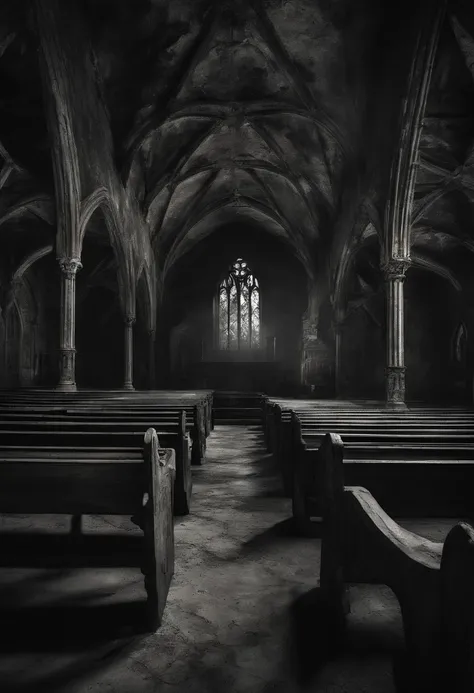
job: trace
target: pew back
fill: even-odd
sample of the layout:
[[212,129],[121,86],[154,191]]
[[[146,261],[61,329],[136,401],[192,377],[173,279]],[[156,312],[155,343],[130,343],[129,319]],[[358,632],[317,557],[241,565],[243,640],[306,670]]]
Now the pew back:
[[[109,514],[134,515],[143,531],[143,549],[140,560],[140,566],[144,575],[147,595],[146,617],[148,627],[153,631],[160,625],[170,584],[174,571],[174,537],[172,507],[175,470],[175,454],[173,450],[159,450],[156,430],[148,429],[145,434],[141,458],[133,451],[129,456],[122,450],[115,456],[110,450],[108,460],[101,456],[103,451],[89,450],[63,451],[57,446],[54,451],[33,451],[32,457],[19,450],[24,457],[12,460],[0,455],[0,512],[26,514],[54,513],[71,515],[92,514]],[[40,543],[41,536],[34,539]]]

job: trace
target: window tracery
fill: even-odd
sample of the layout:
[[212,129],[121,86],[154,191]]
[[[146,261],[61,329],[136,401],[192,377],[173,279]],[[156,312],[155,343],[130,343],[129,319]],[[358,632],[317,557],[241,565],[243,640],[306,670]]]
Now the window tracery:
[[219,345],[220,349],[236,350],[260,348],[260,289],[258,281],[245,260],[238,258],[232,265],[227,276],[220,284],[219,291],[218,311]]

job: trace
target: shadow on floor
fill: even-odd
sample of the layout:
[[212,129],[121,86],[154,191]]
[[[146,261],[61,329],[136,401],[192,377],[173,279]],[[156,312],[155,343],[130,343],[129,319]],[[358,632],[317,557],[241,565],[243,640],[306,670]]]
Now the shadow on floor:
[[[10,673],[1,673],[1,690],[10,693],[53,693],[68,690],[70,685],[75,684],[114,665],[120,659],[127,659],[131,653],[149,634],[144,626],[145,602],[141,601],[98,606],[89,604],[87,598],[77,599],[74,606],[70,606],[71,598],[69,594],[66,605],[8,608],[0,606],[0,622],[2,626],[2,639],[0,672],[3,666],[2,658],[18,655],[25,663],[22,670]],[[35,663],[33,667],[27,664],[32,656]],[[39,661],[37,654],[44,655]]]
[[320,588],[316,588],[296,598],[290,607],[290,658],[292,673],[300,686],[305,687],[310,686],[327,663],[341,653],[345,646],[345,634],[342,630],[335,627],[335,622],[332,611]]
[[88,598],[75,599],[75,604],[71,605],[71,595],[67,595],[67,605],[43,606],[24,606],[9,609],[4,606],[0,607],[0,620],[4,637],[2,653],[29,652],[74,652],[97,647],[117,639],[146,634],[145,621],[145,601],[128,602],[109,605],[91,605]]
[[397,674],[397,664],[403,660],[403,650],[395,644],[390,634],[383,632],[378,624],[366,624],[360,629],[359,624],[354,632],[349,633],[345,624],[337,617],[325,593],[318,587],[296,598],[290,606],[290,663],[292,675],[302,690],[314,690],[313,686],[324,667],[332,661],[344,658],[371,659],[376,655],[387,656],[392,660],[393,679],[398,693],[408,693],[406,678],[407,672]]
[[242,544],[239,554],[245,556],[255,552],[258,553],[267,550],[280,543],[282,539],[290,538],[294,540],[302,537],[296,531],[293,518],[290,517],[279,522],[253,537]]
[[132,652],[139,646],[141,638],[136,637],[110,641],[99,646],[96,642],[86,651],[79,652],[63,666],[47,673],[41,673],[35,668],[27,669],[22,681],[18,674],[11,676],[2,676],[1,685],[1,690],[7,693],[61,693],[68,690],[71,685],[75,685],[87,679],[92,675],[99,675],[102,670],[109,669],[121,660],[127,660]]
[[141,564],[144,549],[143,542],[143,536],[111,535],[88,535],[83,534],[77,537],[69,534],[53,534],[18,532],[1,532],[0,537],[0,567],[51,568],[65,569],[75,567],[133,567]]

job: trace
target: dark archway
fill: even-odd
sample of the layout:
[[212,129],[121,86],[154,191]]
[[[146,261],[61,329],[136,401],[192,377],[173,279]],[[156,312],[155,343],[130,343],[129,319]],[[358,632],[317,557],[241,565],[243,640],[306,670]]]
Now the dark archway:
[[76,380],[78,387],[89,388],[122,388],[124,378],[124,325],[119,292],[116,256],[111,246],[105,220],[100,209],[97,208],[88,224],[84,240],[81,259],[83,267],[77,275],[76,316]]
[[337,395],[341,398],[359,398],[383,400],[385,391],[385,288],[380,268],[380,249],[377,236],[373,236],[358,249],[349,262],[344,280],[343,300],[341,304],[341,312],[342,322],[339,326],[339,345],[337,383]]
[[414,267],[410,269],[405,280],[405,353],[407,400],[437,403],[447,403],[462,400],[466,395],[467,373],[465,373],[465,383],[460,383],[459,372],[460,364],[456,362],[454,343],[456,331],[462,319],[462,311],[461,296],[448,281],[431,272]]

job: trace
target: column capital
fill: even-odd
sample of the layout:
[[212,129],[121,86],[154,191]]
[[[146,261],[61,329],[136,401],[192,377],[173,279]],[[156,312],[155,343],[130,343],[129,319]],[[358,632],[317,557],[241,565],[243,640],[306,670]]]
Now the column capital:
[[156,334],[156,328],[148,328],[147,331],[147,335],[148,333],[149,337],[154,338]]
[[63,257],[61,258],[57,258],[62,272],[68,279],[74,278],[76,274],[82,267],[81,261],[77,258],[67,258]]
[[395,280],[404,281],[406,272],[411,264],[411,259],[407,257],[392,257],[383,263],[381,268],[386,282]]
[[136,321],[136,317],[132,315],[128,315],[124,317],[124,319],[125,325],[129,326],[133,326],[134,325]]
[[13,291],[14,291],[22,286],[23,282],[23,277],[20,275],[14,275],[11,280],[11,287]]

